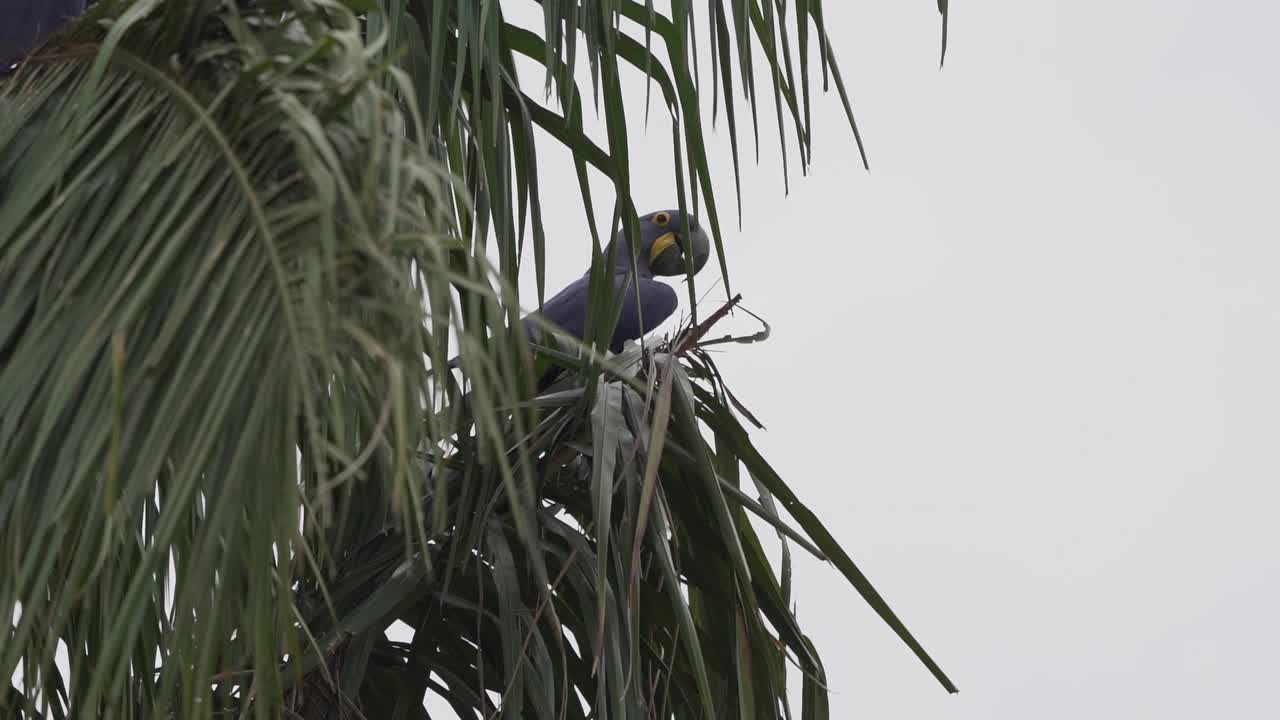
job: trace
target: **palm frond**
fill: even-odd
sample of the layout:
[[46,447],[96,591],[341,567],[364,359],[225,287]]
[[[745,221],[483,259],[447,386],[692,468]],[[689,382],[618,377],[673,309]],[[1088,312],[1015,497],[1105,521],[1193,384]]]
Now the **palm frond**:
[[[599,717],[788,717],[788,668],[803,680],[802,716],[825,717],[827,679],[815,646],[796,621],[787,576],[779,578],[751,519],[776,528],[784,540],[836,565],[949,689],[955,690],[817,518],[794,495],[755,450],[710,355],[693,345],[677,342],[651,354],[634,347],[617,358],[625,378],[600,377],[591,393],[576,375],[567,377],[541,398],[545,416],[525,441],[534,450],[539,502],[532,514],[539,542],[533,549],[520,541],[496,478],[442,469],[452,517],[477,517],[484,529],[455,556],[450,578],[424,577],[394,617],[414,630],[411,643],[376,638],[377,665],[359,693],[366,708],[382,716],[418,701],[424,691],[444,699],[464,718],[493,716],[542,718],[587,717],[581,697]],[[433,551],[442,557],[463,538],[450,534]],[[739,487],[742,469],[758,484],[755,494]],[[550,588],[530,569],[540,562],[551,576]],[[778,504],[799,523],[798,531],[778,512]],[[388,687],[410,688],[404,697],[387,692]]]
[[[333,569],[335,549],[386,521],[381,505],[351,507],[358,493],[382,495],[421,536],[418,447],[433,430],[420,419],[427,388],[425,358],[438,344],[425,324],[421,288],[484,278],[479,266],[460,261],[446,207],[453,185],[445,169],[406,137],[422,120],[381,86],[385,80],[411,98],[412,88],[365,46],[356,18],[340,6],[309,3],[297,10],[215,3],[105,3],[94,12],[115,22],[104,37],[91,17],[4,83],[0,121],[0,475],[4,481],[0,521],[6,572],[0,573],[0,607],[21,608],[0,646],[0,669],[22,668],[28,700],[60,708],[126,707],[193,718],[229,703],[232,694],[278,697],[287,680],[278,668],[281,651],[297,656],[305,645],[291,599],[296,575]],[[253,667],[251,687],[199,679],[232,676]],[[60,640],[70,658],[65,679],[52,662]]]

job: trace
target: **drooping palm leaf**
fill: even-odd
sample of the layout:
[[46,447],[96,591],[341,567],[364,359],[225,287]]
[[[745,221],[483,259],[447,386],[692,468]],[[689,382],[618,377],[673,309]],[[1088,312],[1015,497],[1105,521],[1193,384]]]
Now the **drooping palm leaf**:
[[0,606],[22,608],[0,649],[0,668],[21,666],[28,692],[54,704],[54,649],[60,638],[69,653],[70,706],[165,709],[184,717],[228,702],[229,685],[209,682],[252,666],[255,695],[277,698],[285,681],[277,669],[282,651],[297,656],[304,642],[290,598],[295,575],[332,569],[346,538],[387,523],[381,504],[349,508],[359,492],[397,499],[408,528],[422,526],[407,498],[419,498],[420,465],[411,453],[430,436],[420,419],[431,333],[423,324],[422,288],[482,275],[451,257],[449,221],[442,208],[451,184],[441,166],[405,138],[420,119],[380,86],[388,78],[409,98],[412,90],[367,51],[354,15],[312,2],[287,16],[277,7],[182,3],[100,4],[95,12],[116,21],[105,37],[87,21],[5,83],[0,114],[0,466],[5,572],[0,573]]

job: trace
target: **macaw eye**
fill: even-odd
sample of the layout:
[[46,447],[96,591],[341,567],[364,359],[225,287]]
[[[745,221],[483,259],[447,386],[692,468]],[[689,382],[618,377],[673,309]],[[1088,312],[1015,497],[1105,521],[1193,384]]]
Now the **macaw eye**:
[[670,221],[670,215],[666,212],[658,212],[652,218],[653,222],[660,226],[667,226]]

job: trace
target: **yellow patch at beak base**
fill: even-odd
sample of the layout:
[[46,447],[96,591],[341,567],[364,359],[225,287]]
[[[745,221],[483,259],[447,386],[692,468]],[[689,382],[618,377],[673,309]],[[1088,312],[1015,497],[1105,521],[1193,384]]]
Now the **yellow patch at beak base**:
[[649,262],[651,266],[661,254],[670,247],[676,243],[674,232],[668,232],[656,239],[653,243],[649,257]]

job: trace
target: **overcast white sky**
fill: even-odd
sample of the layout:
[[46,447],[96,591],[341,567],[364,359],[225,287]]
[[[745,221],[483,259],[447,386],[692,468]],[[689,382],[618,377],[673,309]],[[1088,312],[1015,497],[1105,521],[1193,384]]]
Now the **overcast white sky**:
[[[948,697],[831,567],[801,560],[795,578],[800,617],[815,638],[834,686],[833,718],[1280,718],[1280,355],[1280,144],[1279,7],[1264,2],[955,2],[947,67],[937,70],[939,20],[932,0],[826,2],[827,18],[870,154],[872,173],[862,172],[836,96],[816,98],[816,166],[783,197],[775,143],[762,141],[762,166],[745,168],[743,228],[727,234],[733,288],[774,325],[769,343],[737,347],[719,360],[731,384],[770,428],[756,438],[779,470],[826,522],[962,691]],[[570,168],[549,152],[542,162],[551,240],[549,292],[585,270],[588,242]],[[675,205],[667,122],[660,121],[645,139],[634,122],[638,202],[644,210]],[[716,144],[720,207],[732,210],[732,178],[723,133]]]

